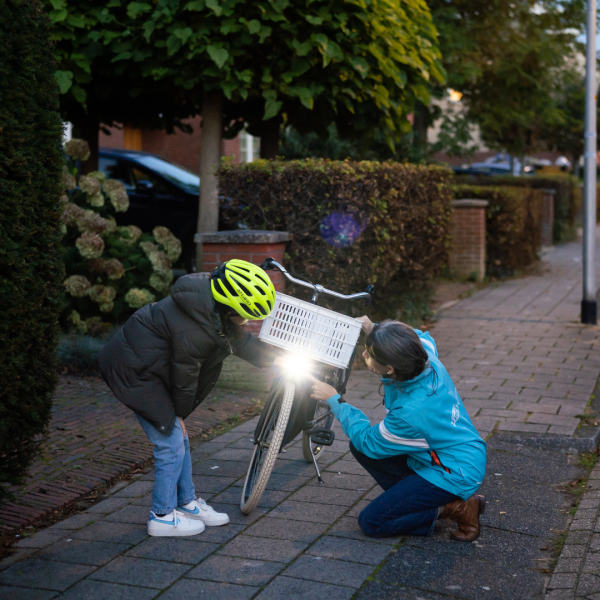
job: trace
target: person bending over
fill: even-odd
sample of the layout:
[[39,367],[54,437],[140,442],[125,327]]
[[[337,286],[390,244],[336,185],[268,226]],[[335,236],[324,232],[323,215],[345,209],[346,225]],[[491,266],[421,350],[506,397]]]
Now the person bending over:
[[148,523],[148,533],[152,536],[182,536],[200,534],[206,526],[224,525],[230,521],[228,515],[217,512],[196,496],[193,482],[189,442],[184,421],[199,405],[213,388],[219,376],[223,361],[232,353],[258,367],[271,366],[274,358],[269,346],[243,331],[243,325],[249,320],[263,319],[274,309],[275,289],[267,274],[261,268],[241,260],[231,260],[219,266],[212,274],[205,273],[191,274],[177,280],[169,297],[139,309],[100,352],[98,362],[103,377],[117,398],[133,411],[150,441],[154,443],[155,475],[152,505]]
[[435,342],[431,336],[397,321],[387,320],[375,326],[367,317],[362,317],[366,340],[366,349],[363,355],[369,369],[381,376],[386,414],[385,419],[373,427],[363,412],[342,400],[333,387],[314,379],[312,397],[327,402],[350,441],[350,451],[385,491],[364,509],[359,516],[359,525],[366,535],[378,538],[401,535],[432,535],[436,519],[451,518],[459,526],[451,535],[452,539],[466,542],[475,540],[479,534],[479,516],[485,509],[485,498],[474,494],[483,482],[486,464],[486,445],[474,427],[447,371],[439,359]]

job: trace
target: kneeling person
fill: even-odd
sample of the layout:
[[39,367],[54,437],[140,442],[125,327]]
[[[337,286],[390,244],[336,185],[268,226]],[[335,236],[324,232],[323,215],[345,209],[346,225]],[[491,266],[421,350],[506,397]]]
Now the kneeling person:
[[380,538],[401,535],[431,535],[437,519],[452,518],[459,527],[452,534],[452,538],[461,541],[473,541],[479,536],[479,515],[483,513],[486,499],[475,494],[483,481],[486,464],[486,445],[473,425],[450,377],[438,356],[434,340],[431,336],[397,321],[386,321],[374,326],[367,317],[363,317],[363,329],[367,335],[364,357],[369,369],[381,376],[387,415],[378,425],[372,426],[363,412],[340,399],[334,388],[316,379],[313,384],[313,398],[327,401],[350,441],[350,449],[353,455],[385,491],[360,513],[359,524],[365,535]]

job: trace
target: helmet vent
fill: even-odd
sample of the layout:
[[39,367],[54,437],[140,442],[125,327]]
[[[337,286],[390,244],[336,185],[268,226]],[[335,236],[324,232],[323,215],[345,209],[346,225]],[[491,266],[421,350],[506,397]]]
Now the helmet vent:
[[240,307],[249,314],[255,316],[260,316],[258,312],[254,310],[253,310],[245,304],[244,303],[240,303]]
[[229,292],[232,295],[237,297],[239,296],[238,292],[234,289],[230,282],[226,279],[222,280],[222,282],[225,287]]
[[252,295],[250,291],[243,285],[238,281],[237,284],[244,293],[245,294],[249,297],[252,297]]

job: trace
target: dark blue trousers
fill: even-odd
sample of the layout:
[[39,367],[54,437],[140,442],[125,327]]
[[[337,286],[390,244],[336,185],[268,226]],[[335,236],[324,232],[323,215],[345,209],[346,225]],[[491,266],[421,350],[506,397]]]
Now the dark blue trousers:
[[350,441],[350,450],[356,459],[383,489],[384,493],[374,500],[360,513],[358,521],[363,532],[370,537],[381,538],[402,535],[427,536],[432,534],[434,525],[439,513],[439,508],[461,498],[425,480],[408,467],[406,454],[380,459],[373,459],[358,451]]

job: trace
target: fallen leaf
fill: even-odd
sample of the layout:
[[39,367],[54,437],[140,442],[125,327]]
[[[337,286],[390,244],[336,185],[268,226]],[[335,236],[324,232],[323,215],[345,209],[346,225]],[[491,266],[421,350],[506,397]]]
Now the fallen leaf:
[[506,514],[506,511],[501,511],[500,514]]

